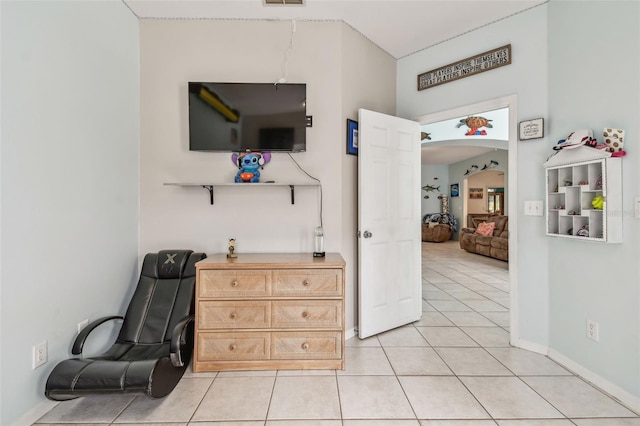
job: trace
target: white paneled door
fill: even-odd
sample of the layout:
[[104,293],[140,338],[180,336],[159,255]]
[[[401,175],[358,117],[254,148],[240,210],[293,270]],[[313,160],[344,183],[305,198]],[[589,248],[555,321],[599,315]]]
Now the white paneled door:
[[365,338],[420,319],[422,310],[421,287],[421,198],[420,125],[416,122],[367,110],[360,109],[358,128],[358,228],[359,232],[358,331],[359,338]]

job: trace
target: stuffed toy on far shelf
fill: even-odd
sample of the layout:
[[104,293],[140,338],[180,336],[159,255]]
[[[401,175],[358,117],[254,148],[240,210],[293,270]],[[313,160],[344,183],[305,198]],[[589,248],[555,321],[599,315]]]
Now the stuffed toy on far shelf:
[[271,157],[271,152],[246,152],[242,153],[232,153],[232,160],[239,170],[236,174],[235,179],[235,183],[257,183],[260,179],[260,174],[259,169],[262,169],[264,165],[270,161]]

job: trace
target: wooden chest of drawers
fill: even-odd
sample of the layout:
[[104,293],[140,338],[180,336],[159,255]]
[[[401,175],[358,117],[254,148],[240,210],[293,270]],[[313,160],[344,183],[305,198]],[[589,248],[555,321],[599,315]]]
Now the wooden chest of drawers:
[[237,258],[230,259],[224,254],[213,255],[197,263],[194,371],[281,369],[344,369],[344,274],[345,262],[339,254],[329,253],[323,258],[314,258],[310,253],[294,254],[239,254]]

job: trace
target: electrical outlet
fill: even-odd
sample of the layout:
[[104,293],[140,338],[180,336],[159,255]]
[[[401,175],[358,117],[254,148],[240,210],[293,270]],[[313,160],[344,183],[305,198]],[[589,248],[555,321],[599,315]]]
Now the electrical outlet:
[[89,321],[90,320],[86,319],[77,324],[77,328],[78,334],[88,325]]
[[47,340],[38,344],[33,347],[33,359],[32,368],[35,369],[40,366],[46,363],[48,358],[47,349]]
[[596,342],[600,341],[599,340],[599,336],[598,323],[592,320],[587,320],[586,337]]

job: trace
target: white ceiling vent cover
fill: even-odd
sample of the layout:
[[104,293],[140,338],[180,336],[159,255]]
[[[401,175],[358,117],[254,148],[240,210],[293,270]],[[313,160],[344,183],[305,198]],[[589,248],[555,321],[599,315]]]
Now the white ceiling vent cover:
[[304,5],[304,0],[264,0],[264,4],[268,6],[273,5]]

